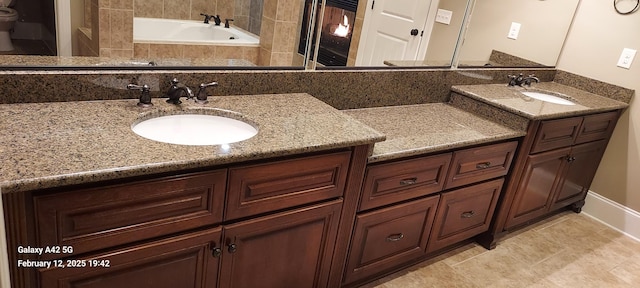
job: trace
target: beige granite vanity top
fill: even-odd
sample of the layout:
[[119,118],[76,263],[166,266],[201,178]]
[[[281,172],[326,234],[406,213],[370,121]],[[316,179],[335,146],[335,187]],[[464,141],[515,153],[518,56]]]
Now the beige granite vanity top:
[[[163,99],[153,99],[154,106],[150,108],[138,108],[134,99],[124,100],[20,104],[0,104],[0,127],[3,134],[0,138],[0,188],[3,193],[7,193],[158,173],[308,152],[373,143],[386,139],[382,134],[309,95],[299,94],[209,97],[210,103],[203,106],[184,100],[181,106],[166,104]],[[130,128],[137,119],[151,113],[169,114],[192,109],[206,110],[214,114],[218,113],[214,109],[226,109],[241,113],[246,120],[258,126],[259,132],[254,138],[228,145],[202,146],[187,146],[161,143],[143,138],[133,133]]]
[[[531,119],[548,119],[615,110],[628,107],[628,104],[571,87],[553,82],[543,82],[539,83],[534,83],[529,87],[509,87],[504,84],[466,85],[458,85],[452,87],[452,91],[492,105],[521,116]],[[529,91],[546,92],[574,102],[577,105],[563,105],[546,102],[524,96],[520,91]]]
[[387,140],[375,144],[373,153],[369,158],[369,163],[382,161],[440,151],[477,144],[492,142],[524,136],[526,132],[512,129],[490,121],[463,110],[444,103],[425,104],[346,110],[342,111],[387,136]]

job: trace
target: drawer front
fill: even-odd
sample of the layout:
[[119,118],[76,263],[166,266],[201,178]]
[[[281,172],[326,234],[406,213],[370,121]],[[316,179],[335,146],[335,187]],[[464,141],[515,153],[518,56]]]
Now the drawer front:
[[446,173],[449,168],[451,157],[451,153],[438,155],[372,166],[367,168],[360,207],[360,211],[382,206],[409,199],[416,198],[441,191],[443,189]]
[[482,233],[488,230],[502,187],[504,179],[500,178],[492,181],[464,188],[443,194],[439,203],[437,213],[428,246],[427,251],[432,252]]
[[535,139],[530,153],[536,153],[564,147],[571,146],[575,141],[578,135],[580,126],[582,122],[583,117],[575,117],[564,119],[542,121],[536,133]]
[[584,120],[576,140],[576,144],[578,144],[609,138],[615,127],[618,117],[618,111],[611,112],[587,116],[584,117]]
[[517,146],[517,141],[490,145],[463,150],[454,152],[450,171],[449,171],[445,188],[448,189],[503,176],[507,174],[510,168]]
[[229,176],[227,202],[225,214],[225,221],[278,210],[342,196],[344,192],[345,185],[350,159],[351,152],[347,151],[325,155],[313,156],[229,169]]
[[[36,230],[39,247],[58,245],[68,245],[73,247],[74,254],[115,246],[222,222],[226,177],[226,169],[203,173],[196,173],[178,177],[168,177],[157,180],[143,181],[100,188],[85,189],[34,197],[34,210],[36,218]],[[57,258],[61,255],[43,254],[42,258]]]
[[345,277],[345,282],[350,283],[392,268],[424,255],[429,234],[432,225],[439,196],[435,195],[427,198],[374,211],[357,216],[355,227],[355,234],[352,240]]

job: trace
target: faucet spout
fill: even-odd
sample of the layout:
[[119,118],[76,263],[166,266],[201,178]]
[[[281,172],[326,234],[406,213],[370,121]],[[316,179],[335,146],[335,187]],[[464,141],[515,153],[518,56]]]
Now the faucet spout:
[[539,78],[532,74],[525,78],[521,72],[519,75],[508,75],[509,80],[508,86],[520,86],[522,87],[523,85],[530,86],[532,81],[534,81],[538,84],[540,82]]
[[172,84],[166,94],[166,95],[169,99],[166,101],[167,103],[176,104],[176,105],[181,104],[180,97],[184,95],[186,95],[187,99],[190,99],[194,97],[194,94],[192,90],[187,86],[181,83],[175,78],[171,80],[171,84]]

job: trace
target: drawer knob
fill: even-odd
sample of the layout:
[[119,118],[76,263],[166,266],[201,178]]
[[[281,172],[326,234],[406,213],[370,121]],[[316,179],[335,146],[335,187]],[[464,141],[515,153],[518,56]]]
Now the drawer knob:
[[470,218],[474,216],[475,215],[474,211],[466,211],[468,212],[464,212],[461,214],[461,218]]
[[404,238],[404,235],[401,233],[397,233],[399,234],[393,234],[388,236],[386,239],[389,242],[395,242],[400,240]]
[[235,253],[237,250],[237,245],[235,244],[229,244],[228,247],[228,252],[233,253]]
[[404,179],[400,181],[400,185],[411,185],[416,184],[417,180],[417,178],[415,177],[411,178]]
[[571,162],[575,161],[576,159],[576,158],[571,156],[567,156],[566,161],[570,163]]
[[478,163],[476,166],[477,169],[486,169],[490,167],[491,166],[491,162],[485,162],[481,163]]

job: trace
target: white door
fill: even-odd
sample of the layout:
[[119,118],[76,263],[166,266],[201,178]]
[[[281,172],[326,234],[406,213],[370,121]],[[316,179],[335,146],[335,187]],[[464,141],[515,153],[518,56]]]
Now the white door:
[[419,52],[420,45],[424,35],[431,31],[424,31],[432,0],[368,0],[368,4],[362,31],[361,41],[359,45],[356,66],[383,66],[385,60],[415,60]]

